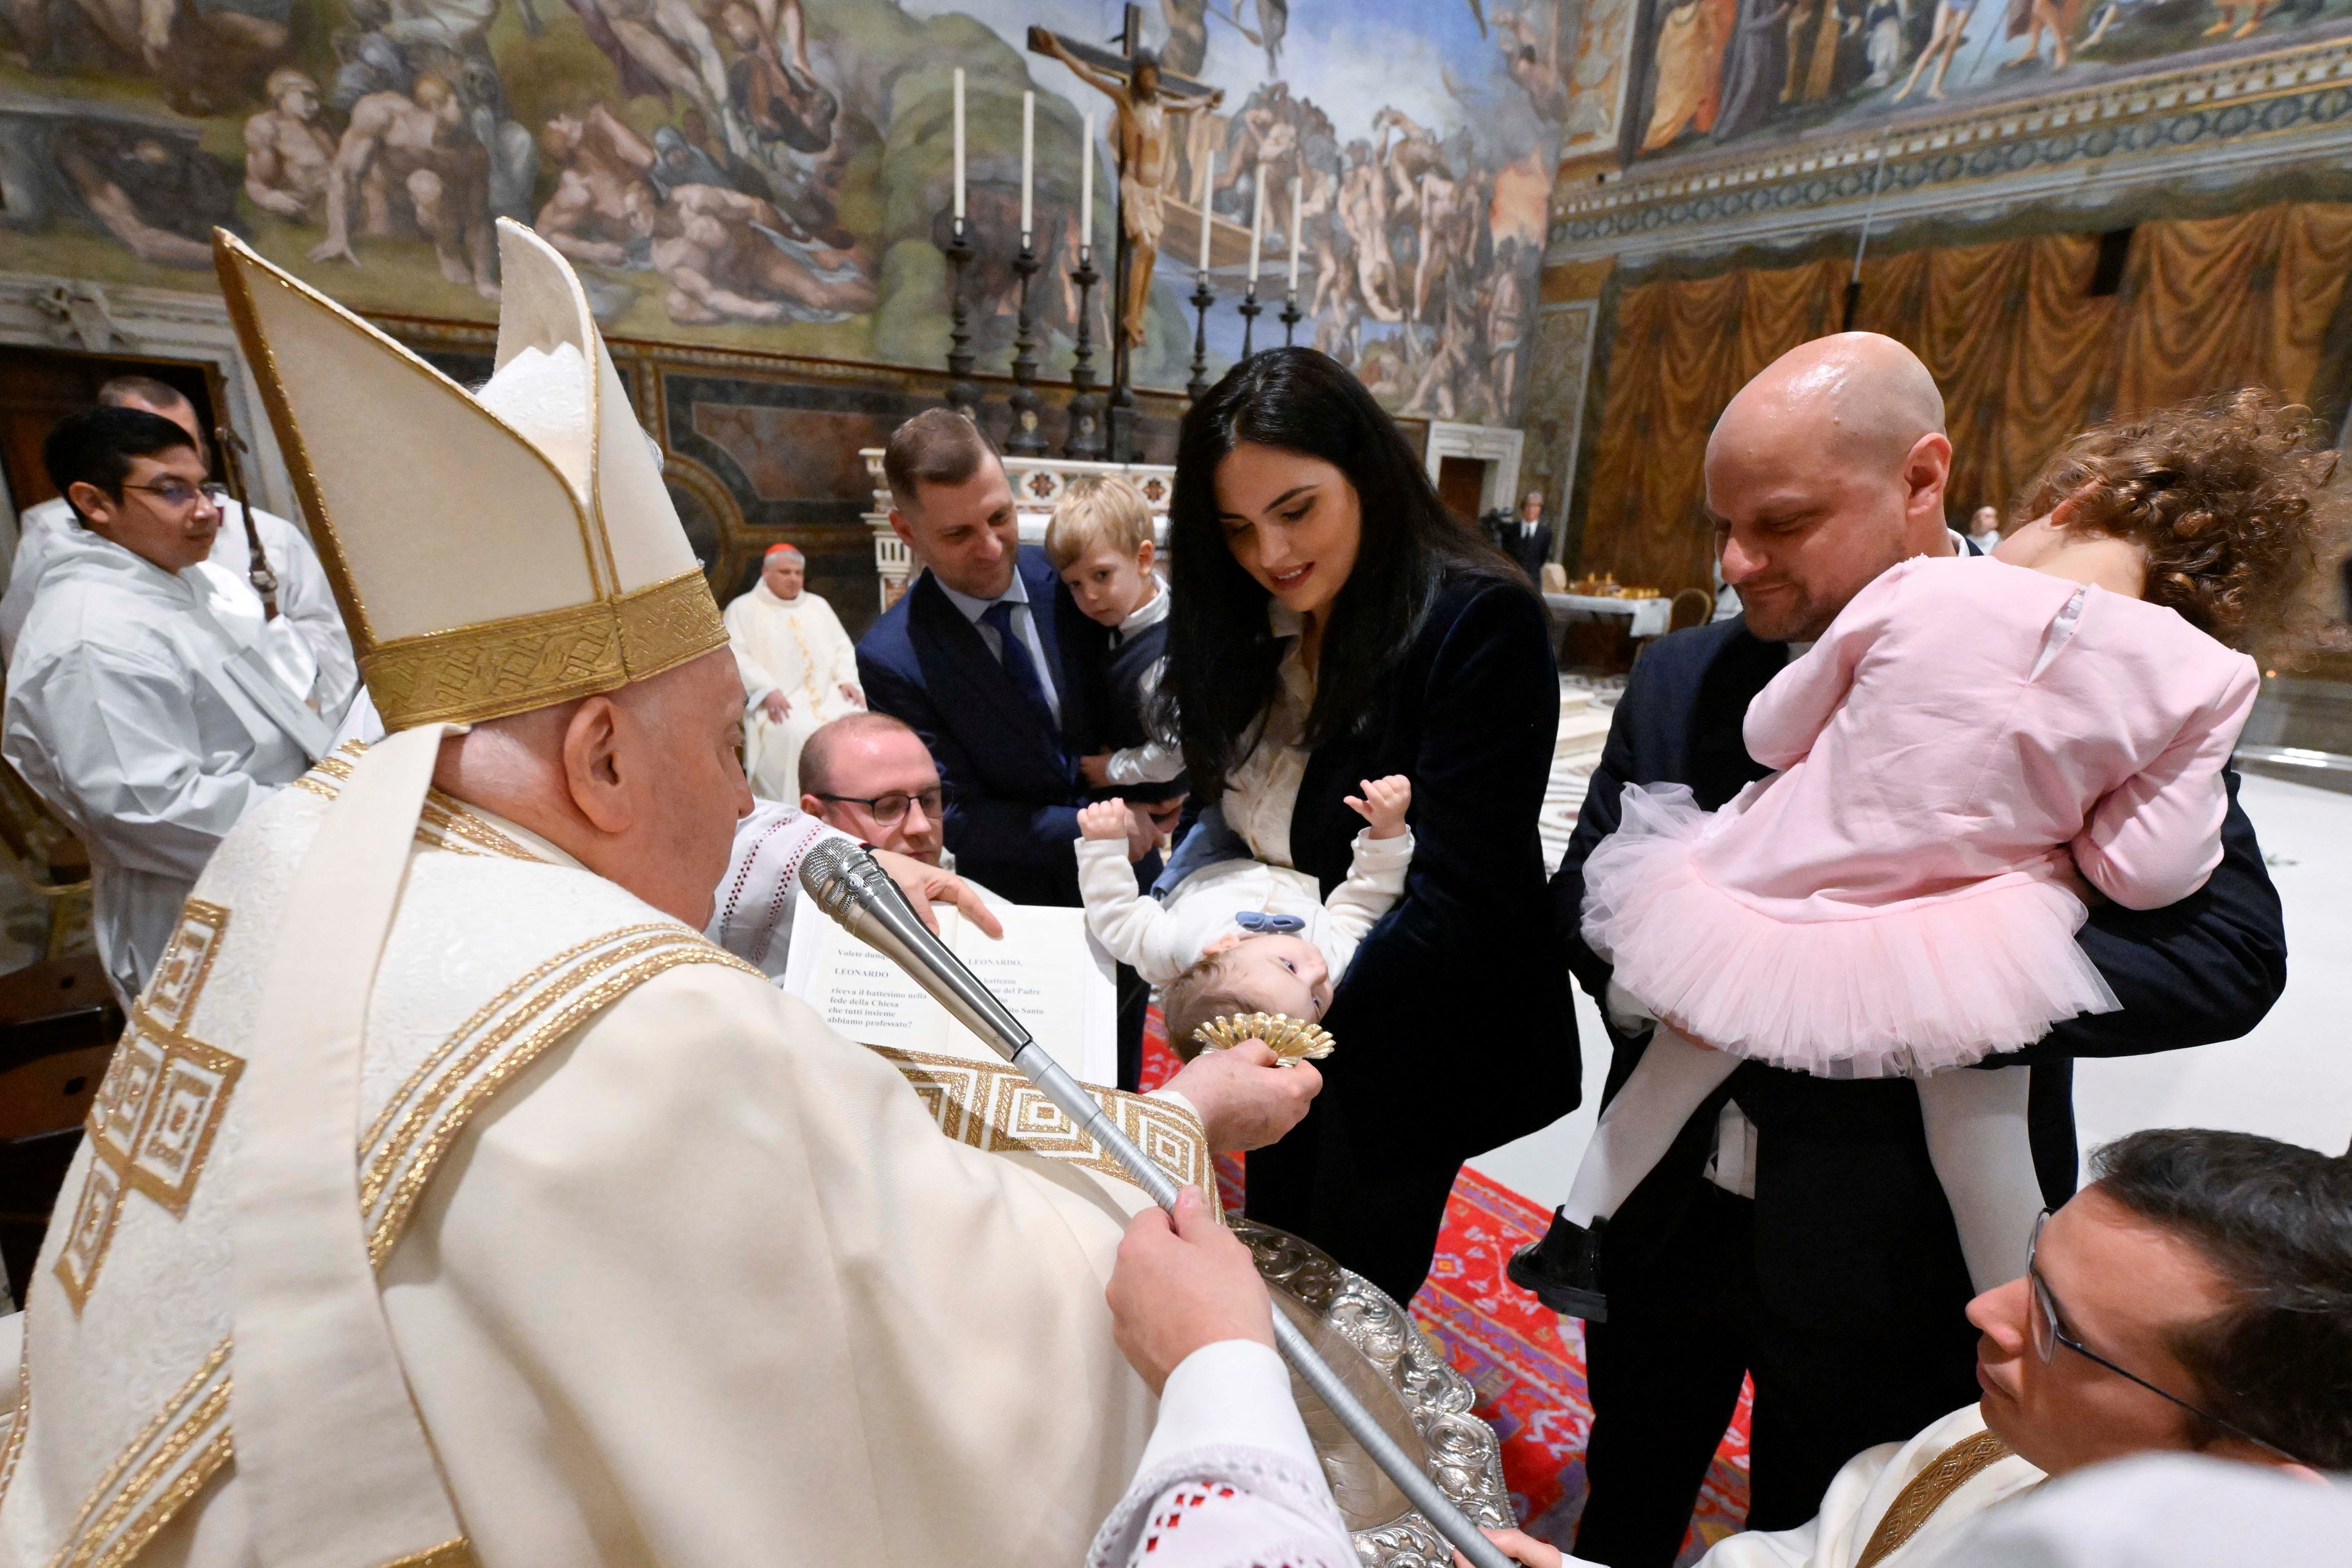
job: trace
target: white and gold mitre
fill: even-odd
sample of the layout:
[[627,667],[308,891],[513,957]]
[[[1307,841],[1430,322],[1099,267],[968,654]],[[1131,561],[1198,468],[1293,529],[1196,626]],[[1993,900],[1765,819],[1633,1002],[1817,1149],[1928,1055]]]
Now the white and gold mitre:
[[371,695],[388,729],[489,719],[617,688],[727,644],[727,633],[571,266],[526,226],[499,221],[503,290],[494,377],[473,395],[376,329],[216,229],[214,250],[225,297],[343,612]]

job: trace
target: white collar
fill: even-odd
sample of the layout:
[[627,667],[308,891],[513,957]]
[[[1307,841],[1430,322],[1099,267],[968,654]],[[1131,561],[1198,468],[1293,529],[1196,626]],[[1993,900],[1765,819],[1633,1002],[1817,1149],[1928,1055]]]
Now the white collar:
[[1155,575],[1156,589],[1150,599],[1121,621],[1116,628],[1117,634],[1121,641],[1166,620],[1170,607],[1170,592],[1166,581]]
[[1297,638],[1302,634],[1305,623],[1303,615],[1278,600],[1270,598],[1268,603],[1268,620],[1271,632],[1277,640]]
[[951,588],[933,572],[934,580],[950,600],[969,621],[977,623],[988,609],[1001,601],[1027,606],[1029,600],[1024,582],[1016,564],[1008,591],[993,599],[976,598]]

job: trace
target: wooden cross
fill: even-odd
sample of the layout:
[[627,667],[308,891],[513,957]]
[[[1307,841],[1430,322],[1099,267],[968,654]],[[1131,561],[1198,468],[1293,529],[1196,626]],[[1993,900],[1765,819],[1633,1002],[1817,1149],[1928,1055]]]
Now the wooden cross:
[[[1119,326],[1120,308],[1128,294],[1133,247],[1128,235],[1123,191],[1114,191],[1115,252],[1111,295],[1112,378],[1108,396],[1108,441],[1109,461],[1123,463],[1136,461],[1130,348]],[[1123,81],[1132,81],[1135,57],[1141,48],[1141,11],[1139,4],[1125,5],[1120,33],[1110,41],[1118,46],[1117,51],[1033,26],[1027,42],[1032,52],[1052,55],[1054,45],[1088,66]],[[1160,69],[1160,90],[1182,97],[1207,97],[1213,90],[1208,85],[1164,69]]]

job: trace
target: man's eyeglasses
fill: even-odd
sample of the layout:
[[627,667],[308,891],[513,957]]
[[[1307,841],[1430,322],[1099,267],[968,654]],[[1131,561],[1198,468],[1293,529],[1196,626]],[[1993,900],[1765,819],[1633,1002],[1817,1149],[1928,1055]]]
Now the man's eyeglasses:
[[2037,1266],[2038,1244],[2042,1228],[2052,1215],[2045,1208],[2036,1219],[2030,1242],[2027,1274],[2032,1292],[2031,1333],[2034,1350],[2042,1362],[2050,1364],[2060,1345],[2204,1420],[2287,1461],[2301,1464],[2302,1460],[2238,1426],[2174,1395],[2086,1347],[2063,1326],[2063,1312]]
[[866,808],[877,824],[885,827],[894,826],[905,818],[911,804],[919,804],[926,817],[933,822],[940,821],[950,797],[942,785],[918,792],[894,791],[869,798],[818,793],[815,798],[829,801],[858,804]]
[[127,490],[140,490],[155,496],[166,507],[176,509],[191,507],[200,497],[210,501],[217,509],[229,497],[226,486],[214,482],[192,486],[178,479],[167,478],[158,483],[144,485],[125,483],[121,487]]

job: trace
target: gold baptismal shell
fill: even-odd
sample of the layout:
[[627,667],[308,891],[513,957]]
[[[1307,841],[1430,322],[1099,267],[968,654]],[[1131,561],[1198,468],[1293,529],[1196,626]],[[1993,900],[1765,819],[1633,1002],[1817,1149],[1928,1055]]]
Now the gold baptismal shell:
[[1319,1059],[1329,1055],[1336,1046],[1331,1035],[1318,1025],[1296,1020],[1285,1015],[1262,1013],[1227,1015],[1201,1025],[1193,1032],[1193,1040],[1205,1051],[1231,1049],[1252,1040],[1263,1040],[1275,1053],[1279,1066],[1290,1066],[1300,1061]]

